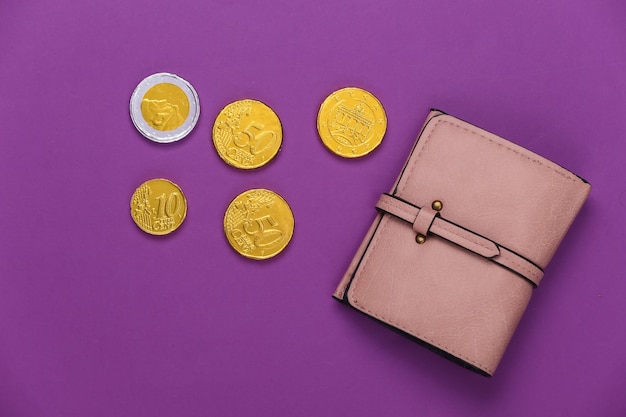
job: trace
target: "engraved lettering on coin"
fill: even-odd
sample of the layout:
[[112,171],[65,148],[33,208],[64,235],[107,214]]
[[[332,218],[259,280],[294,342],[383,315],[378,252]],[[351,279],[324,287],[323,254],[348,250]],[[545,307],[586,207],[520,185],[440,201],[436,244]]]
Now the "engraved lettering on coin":
[[155,142],[166,143],[180,140],[191,132],[198,120],[200,109],[198,95],[191,85],[185,80],[173,74],[165,73],[158,73],[145,78],[136,88],[131,96],[130,109],[131,118],[138,131],[147,138]]
[[374,95],[360,88],[350,87],[336,91],[326,98],[319,109],[317,124],[318,132],[323,143],[328,149],[338,155],[349,158],[364,156],[376,148],[381,142],[386,131],[387,121],[385,112],[382,105]]
[[279,118],[271,108],[260,101],[248,99],[244,99],[228,104],[218,115],[213,126],[213,142],[219,156],[229,165],[243,169],[251,169],[261,167],[273,159],[280,149],[282,142],[282,126]]
[[130,204],[131,216],[138,227],[145,232],[154,235],[163,235],[168,234],[179,228],[186,216],[187,208],[187,203],[184,195],[181,189],[177,185],[170,181],[165,179],[152,179],[141,184],[132,195]]
[[259,260],[273,257],[282,251],[288,244],[292,237],[295,223],[292,211],[287,202],[279,195],[267,189],[251,189],[240,194],[229,204],[224,217],[224,229],[226,237],[229,243],[237,252],[246,257]]

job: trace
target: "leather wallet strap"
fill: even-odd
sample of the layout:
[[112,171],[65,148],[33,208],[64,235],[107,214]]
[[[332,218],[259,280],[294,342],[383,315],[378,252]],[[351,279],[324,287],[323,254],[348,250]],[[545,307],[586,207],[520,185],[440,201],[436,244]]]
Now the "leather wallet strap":
[[439,213],[427,208],[421,208],[392,195],[383,194],[376,205],[378,209],[395,216],[413,225],[413,229],[418,233],[425,235],[431,233],[495,262],[509,269],[530,281],[535,287],[539,284],[543,276],[543,270],[536,265],[520,255],[482,236],[441,217]]

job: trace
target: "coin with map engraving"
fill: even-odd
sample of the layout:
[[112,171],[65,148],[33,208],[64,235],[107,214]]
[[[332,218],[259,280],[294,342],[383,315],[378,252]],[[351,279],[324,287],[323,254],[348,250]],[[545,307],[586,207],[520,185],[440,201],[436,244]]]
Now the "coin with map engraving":
[[318,114],[317,123],[318,133],[324,145],[335,154],[348,158],[357,158],[370,153],[380,144],[386,131],[387,123],[386,114],[382,105],[378,99],[368,91],[354,87],[347,87],[334,92],[323,101]]
[[174,183],[166,179],[153,179],[145,182],[136,189],[131,198],[130,205],[130,213],[133,220],[138,227],[145,232],[154,235],[163,235],[168,234],[180,227],[186,217],[187,209],[187,201],[180,187]]
[[267,259],[277,255],[288,245],[293,235],[295,222],[291,208],[285,200],[275,192],[265,189],[250,189],[240,194],[229,204],[224,217],[224,231],[229,244],[240,254],[245,257],[257,260]]
[[242,99],[229,104],[219,112],[214,124],[212,134],[213,142],[219,156],[229,165],[242,169],[252,169],[261,167],[271,161],[278,153],[282,144],[283,134],[281,121],[273,110],[268,106],[260,101],[249,99]]
[[141,134],[150,140],[161,143],[173,142],[181,139],[190,133],[198,121],[200,109],[198,95],[190,83],[175,74],[165,73],[158,73],[145,78],[136,88],[131,96],[130,107],[130,114],[134,125]]

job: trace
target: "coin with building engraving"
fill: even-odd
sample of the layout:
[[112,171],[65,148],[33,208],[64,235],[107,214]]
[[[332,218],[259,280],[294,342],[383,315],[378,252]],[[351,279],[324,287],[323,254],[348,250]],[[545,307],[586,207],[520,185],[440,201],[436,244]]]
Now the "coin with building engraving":
[[190,83],[175,74],[165,73],[158,73],[150,76],[141,81],[132,94],[130,104],[130,112],[133,123],[139,132],[147,138],[155,142],[166,143],[177,141],[189,134],[198,121],[200,108],[198,95]]
[[324,100],[318,113],[317,124],[318,133],[324,145],[335,154],[348,158],[356,158],[368,154],[379,146],[386,132],[387,122],[386,114],[382,105],[378,99],[368,91],[354,87],[347,87],[334,92]]
[[136,225],[145,232],[154,235],[165,235],[170,233],[179,228],[186,216],[187,210],[187,201],[180,187],[174,183],[166,179],[152,179],[143,183],[136,189],[131,198],[130,205],[131,216]]
[[214,124],[212,133],[214,145],[220,157],[229,165],[242,169],[252,169],[261,167],[271,161],[279,152],[283,138],[282,125],[276,113],[268,106],[260,101],[249,99],[242,99],[229,104],[218,114]]
[[224,217],[224,231],[229,244],[240,254],[248,258],[259,260],[271,258],[283,251],[290,241],[293,235],[295,222],[291,208],[285,200],[275,192],[265,189],[250,189],[240,194],[229,204]]

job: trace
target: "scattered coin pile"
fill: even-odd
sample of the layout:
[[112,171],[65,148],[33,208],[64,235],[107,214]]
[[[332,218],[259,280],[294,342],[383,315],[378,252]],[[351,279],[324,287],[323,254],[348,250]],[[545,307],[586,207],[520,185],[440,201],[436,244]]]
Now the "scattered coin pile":
[[[251,189],[241,193],[231,201],[224,214],[224,230],[227,241],[240,255],[253,259],[268,259],[283,251],[293,236],[295,221],[290,205],[279,194],[267,189]],[[282,123],[275,112],[263,102],[252,99],[242,99],[226,105],[217,116],[212,129],[212,140],[217,153],[226,164],[245,170],[260,168],[270,162],[279,153],[283,139]],[[387,121],[383,106],[375,96],[361,88],[349,87],[336,91],[326,98],[320,108],[317,119],[317,129],[322,142],[331,152],[346,158],[357,158],[372,152],[381,142],[386,131]],[[198,95],[189,82],[174,74],[158,73],[145,78],[132,93],[130,104],[130,115],[135,126],[142,135],[156,143],[169,143],[182,139],[193,130],[199,117],[200,107]],[[186,216],[187,202],[181,187],[166,179],[151,179],[140,185],[132,195],[130,205],[131,217],[139,228],[150,235],[167,235],[180,227]]]

